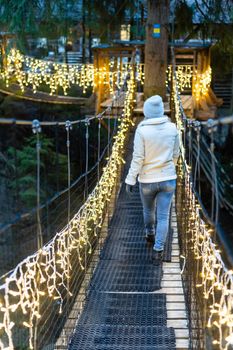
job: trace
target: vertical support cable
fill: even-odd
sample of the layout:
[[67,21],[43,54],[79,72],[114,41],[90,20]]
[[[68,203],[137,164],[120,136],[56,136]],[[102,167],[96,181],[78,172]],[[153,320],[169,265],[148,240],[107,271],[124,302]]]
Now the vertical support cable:
[[110,118],[108,115],[108,148],[107,153],[109,159],[110,153]]
[[114,129],[113,133],[115,136],[117,129],[117,122],[119,117],[120,107],[121,100],[120,99],[120,94],[121,96],[119,89],[116,93],[115,101],[116,99],[115,106],[115,111],[116,109],[114,120]]
[[201,153],[200,140],[201,140],[200,138],[201,124],[199,128],[198,143],[198,152],[199,156],[198,169],[198,191],[200,197],[201,195],[201,163],[200,159]]
[[[37,208],[36,212],[37,222],[37,249],[38,251],[42,248],[43,244],[42,230],[41,226],[40,209],[40,151],[41,147],[40,138],[41,128],[40,123],[39,121],[35,119],[32,123],[32,131],[36,136],[36,149],[37,169],[37,183],[36,187],[37,193]],[[38,325],[38,321],[37,318],[34,327],[34,334],[33,336],[34,340],[33,340],[35,350],[37,347]],[[38,273],[36,273],[36,280],[38,281],[39,277]],[[39,305],[38,307],[38,313],[39,311]]]
[[192,167],[192,121],[188,121],[189,131],[189,156],[188,158],[189,166]]
[[197,135],[197,154],[195,166],[194,173],[194,190],[196,190],[196,186],[197,174],[198,173],[199,186],[198,190],[199,196],[200,194],[200,131],[201,125],[200,127],[200,122],[196,121],[195,120],[194,127],[195,128]]
[[187,122],[185,118],[184,117],[183,124],[183,131],[184,129],[183,138],[183,142],[184,148],[183,146],[184,154],[184,160],[186,160],[186,144],[187,128]]
[[67,134],[67,139],[66,143],[67,149],[67,175],[68,193],[68,208],[67,215],[68,231],[69,229],[70,223],[71,209],[70,190],[71,179],[71,175],[70,156],[70,130],[72,130],[72,125],[70,121],[68,120],[67,119],[65,126]]
[[[18,212],[19,194],[19,189],[18,172],[18,159],[17,150],[17,146],[15,143],[14,150],[14,156],[15,178],[15,190],[16,188],[15,197],[15,205],[14,210],[17,210]],[[16,141],[17,135],[16,131],[17,123],[16,125],[16,121],[14,118],[13,125],[13,140]]]
[[117,126],[118,116],[117,114],[114,118],[113,134],[114,135],[115,135],[117,131]]
[[85,170],[85,182],[84,195],[84,199],[87,199],[88,195],[88,175],[89,159],[89,126],[90,122],[88,118],[85,120],[86,132],[85,136],[86,138],[86,153]]
[[214,185],[215,180],[214,177],[215,165],[213,157],[214,151],[213,133],[213,130],[211,126],[210,130],[210,134],[211,140],[210,144],[211,158],[211,166],[212,172],[211,170],[212,175],[212,179],[211,183],[212,193],[211,210],[211,219],[214,220],[214,215],[215,197],[215,190]]
[[41,129],[40,122],[37,120],[33,120],[32,125],[32,130],[33,132],[36,136],[36,147],[37,167],[37,187],[36,185],[37,191],[37,248],[38,250],[42,248],[43,244],[42,230],[41,228],[40,209],[40,151],[41,147],[40,138],[39,133],[40,135]]
[[[67,241],[67,249],[70,245],[70,228],[71,208],[70,190],[71,180],[71,175],[70,156],[70,130],[72,130],[72,125],[71,123],[68,119],[65,124],[66,131],[67,135],[66,141],[67,151],[67,178],[68,192],[68,196],[67,215],[67,226],[68,230]],[[69,280],[70,274],[70,267],[69,269],[70,262],[68,262],[68,271],[67,290],[67,306],[66,310],[67,318],[69,313],[70,295],[71,295],[70,290],[70,284]],[[70,260],[69,256],[68,259]]]
[[211,213],[211,218],[215,223],[215,229],[218,221],[219,211],[219,200],[218,187],[217,176],[215,160],[215,153],[214,132],[214,123],[212,119],[209,119],[207,123],[208,129],[209,129],[210,139],[210,146],[211,162],[212,183],[211,181],[212,192]]
[[101,120],[99,116],[98,121],[98,163],[97,172],[98,182],[100,178],[100,148],[101,144],[100,144],[101,128]]
[[56,123],[55,130],[55,137],[56,153],[56,189],[58,193],[60,188],[59,183],[59,154],[58,139],[58,135],[59,137],[58,132],[59,125],[60,124]]

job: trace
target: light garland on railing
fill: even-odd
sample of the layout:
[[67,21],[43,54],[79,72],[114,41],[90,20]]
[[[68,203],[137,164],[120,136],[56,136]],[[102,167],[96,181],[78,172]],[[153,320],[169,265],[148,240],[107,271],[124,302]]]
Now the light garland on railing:
[[[212,231],[208,226],[201,218],[201,208],[197,200],[193,191],[190,175],[190,170],[185,160],[184,153],[184,147],[181,141],[182,161],[179,165],[178,176],[184,178],[185,184],[185,192],[187,209],[189,217],[189,234],[191,235],[190,242],[190,249],[193,248],[196,259],[201,263],[201,283],[195,286],[203,289],[203,297],[208,300],[209,307],[207,313],[207,327],[212,327],[218,329],[218,337],[213,340],[213,344],[218,345],[218,350],[228,350],[230,345],[233,345],[233,271],[227,269],[222,260],[220,252],[213,243],[211,235]],[[180,107],[180,101],[178,98],[178,90],[174,75],[173,82],[173,98],[175,109],[175,115],[179,132],[181,133],[183,129],[183,124]]]
[[70,254],[76,252],[81,268],[84,269],[83,262],[81,256],[81,251],[84,247],[88,247],[89,253],[91,253],[91,245],[89,235],[92,226],[101,227],[106,206],[111,197],[120,164],[124,161],[122,157],[126,137],[129,127],[133,124],[130,118],[134,96],[134,72],[132,69],[130,73],[130,78],[127,82],[128,89],[126,95],[123,114],[124,114],[113,144],[112,151],[107,164],[104,169],[100,180],[94,189],[78,212],[64,229],[55,235],[55,237],[38,252],[28,257],[16,266],[14,270],[8,274],[4,284],[0,285],[0,295],[3,296],[0,305],[0,331],[7,343],[0,339],[0,350],[10,350],[14,349],[13,330],[15,326],[13,314],[16,312],[21,312],[27,320],[23,322],[23,326],[29,329],[29,348],[33,350],[33,331],[36,320],[40,318],[40,298],[45,295],[59,301],[60,305],[59,313],[62,313],[63,298],[61,291],[61,287],[71,295],[68,287],[71,269]]
[[201,266],[200,283],[195,286],[198,288],[202,288],[204,299],[208,299],[207,320],[207,328],[217,328],[218,332],[218,336],[213,340],[213,344],[218,345],[218,350],[228,350],[230,345],[233,345],[233,313],[232,309],[233,303],[233,271],[226,268],[222,260],[220,252],[216,247],[212,240],[211,236],[213,231],[201,218],[201,209],[192,190],[192,182],[191,184],[189,173],[185,172],[185,183],[186,203],[190,216],[189,234],[191,235],[190,242],[190,247],[193,246],[195,258],[200,261]]
[[[31,86],[34,93],[36,93],[41,84],[46,84],[50,89],[50,95],[57,93],[58,88],[62,88],[65,96],[69,88],[73,85],[77,85],[81,87],[84,93],[90,86],[94,89],[102,84],[108,87],[111,95],[116,90],[122,87],[129,70],[132,65],[128,64],[116,64],[114,60],[110,61],[108,66],[104,66],[97,69],[93,64],[74,64],[58,63],[41,60],[35,58],[22,55],[18,50],[12,49],[7,57],[7,63],[5,69],[1,74],[2,79],[4,79],[8,88],[11,80],[14,78],[19,85],[22,92],[24,92],[25,87]],[[144,80],[143,64],[136,64],[135,80],[143,84]]]
[[[196,71],[193,66],[194,65],[178,65],[174,68],[176,69],[176,73],[177,85],[179,89],[180,92],[184,91],[186,87],[187,88],[191,88],[192,86],[192,80],[193,76],[196,72]],[[167,78],[166,83],[167,87],[170,81],[171,81],[172,75],[172,67],[173,66],[169,65],[167,71]]]
[[[178,65],[175,67],[176,73],[176,83],[179,93],[181,93],[186,88],[191,88],[193,83],[193,96],[195,97],[196,101],[199,101],[201,97],[206,96],[208,92],[210,85],[211,81],[212,73],[211,67],[208,67],[204,73],[198,73],[196,68],[195,70],[193,66],[194,65]],[[169,82],[171,82],[172,74],[172,67],[173,66],[169,65],[167,71],[167,78],[166,85],[168,86]]]

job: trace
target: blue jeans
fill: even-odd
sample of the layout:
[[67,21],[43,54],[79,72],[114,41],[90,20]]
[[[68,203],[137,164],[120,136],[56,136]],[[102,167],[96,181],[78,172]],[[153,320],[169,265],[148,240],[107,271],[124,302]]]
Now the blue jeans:
[[[164,249],[164,244],[165,244],[169,227],[170,207],[171,207],[172,199],[176,186],[176,180],[168,180],[164,181],[155,183],[141,183],[139,184],[141,200],[143,205],[143,215],[146,234],[155,234],[155,240],[154,249],[159,251]],[[155,210],[155,203],[156,205],[156,213]]]

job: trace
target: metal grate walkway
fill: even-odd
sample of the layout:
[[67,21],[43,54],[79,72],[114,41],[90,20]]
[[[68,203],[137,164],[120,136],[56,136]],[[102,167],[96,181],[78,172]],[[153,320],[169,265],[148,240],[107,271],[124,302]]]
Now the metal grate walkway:
[[[126,194],[124,185],[122,187],[115,211],[109,227],[109,234],[101,253],[100,260],[90,281],[87,298],[82,312],[70,341],[69,348],[71,350],[163,350],[171,350],[176,349],[176,344],[174,328],[167,326],[166,294],[160,293],[162,276],[162,266],[154,266],[151,259],[152,247],[147,245],[143,236],[143,225],[141,205],[138,188],[129,199]],[[170,230],[166,246],[165,261],[171,261],[172,230]]]

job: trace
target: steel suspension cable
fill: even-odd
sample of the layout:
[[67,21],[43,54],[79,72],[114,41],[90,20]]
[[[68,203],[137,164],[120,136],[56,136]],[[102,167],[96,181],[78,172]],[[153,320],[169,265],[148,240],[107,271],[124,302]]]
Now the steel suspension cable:
[[219,215],[219,197],[218,184],[216,167],[215,158],[215,151],[214,132],[214,127],[212,123],[212,120],[208,120],[208,124],[211,142],[210,140],[211,165],[212,173],[212,193],[211,212],[211,219],[215,222],[215,226],[217,224]]
[[58,135],[59,137],[58,130],[59,132],[58,128],[58,124],[56,124],[55,129],[55,138],[56,154],[56,189],[58,193],[59,191],[59,187],[60,189],[59,182],[59,168],[60,170],[59,165],[59,150]]
[[194,188],[196,188],[197,172],[198,174],[199,192],[200,195],[200,123],[198,122],[196,122],[195,127],[197,135],[197,155],[195,164],[194,175]]
[[[19,195],[19,190],[18,173],[18,158],[17,149],[15,145],[14,150],[14,166],[15,186],[16,191],[15,200],[15,205],[14,210],[17,209],[18,211]],[[16,125],[14,122],[13,127],[13,140],[16,141],[17,137],[16,138],[17,134],[16,129]]]
[[[40,122],[37,120],[33,120],[32,125],[32,130],[33,132],[36,136],[36,149],[37,169],[37,216],[36,214],[37,220],[37,250],[39,251],[43,246],[43,240],[41,223],[40,212],[40,154],[41,146],[40,137],[41,129]],[[34,330],[30,328],[30,333],[33,334],[33,338],[34,348],[38,347],[37,346],[38,328],[38,319],[36,319],[34,327]],[[38,273],[37,275],[36,273],[36,280],[38,281],[39,277]]]
[[87,199],[88,195],[88,176],[89,158],[89,119],[86,119],[85,125],[86,129],[85,137],[86,141],[86,151],[85,168],[85,182],[84,195],[84,199]]
[[100,176],[100,150],[101,144],[100,144],[101,128],[101,120],[102,119],[98,118],[98,158],[97,163],[98,161],[97,172],[98,176],[97,177],[99,182]]
[[108,137],[107,135],[108,141],[108,158],[110,155],[110,119],[108,116],[108,128],[107,126],[108,130]]
[[192,127],[191,122],[188,121],[189,131],[189,152],[188,156],[189,166],[193,167],[192,166]]
[[[67,219],[67,227],[68,231],[67,240],[67,247],[69,247],[70,243],[70,229],[71,209],[71,203],[70,192],[71,178],[71,174],[70,155],[70,130],[72,130],[72,125],[70,121],[68,120],[67,120],[65,125],[67,137],[66,141],[67,151],[67,176],[68,194]],[[67,288],[67,302],[69,305],[70,297],[70,287],[69,276],[70,272],[69,263],[68,265],[68,269]],[[68,306],[67,309],[67,315],[68,317],[69,308]],[[68,258],[69,259],[70,259],[69,255]]]
[[33,120],[32,125],[32,130],[33,132],[36,136],[36,149],[37,169],[37,187],[36,185],[37,191],[37,239],[37,248],[38,250],[42,248],[43,244],[42,230],[41,226],[40,213],[40,152],[41,148],[40,135],[41,129],[40,122],[37,120]]
[[66,145],[67,147],[67,183],[68,193],[67,191],[68,199],[68,205],[67,216],[68,228],[69,230],[70,214],[70,195],[71,177],[71,173],[70,156],[70,130],[72,130],[72,126],[69,120],[67,120],[66,122],[65,129],[66,127],[67,137]]
[[[182,155],[185,161],[186,157],[186,145],[187,129],[187,124],[185,119],[183,119],[183,148],[182,153],[183,153]],[[181,134],[180,137],[182,137]]]

